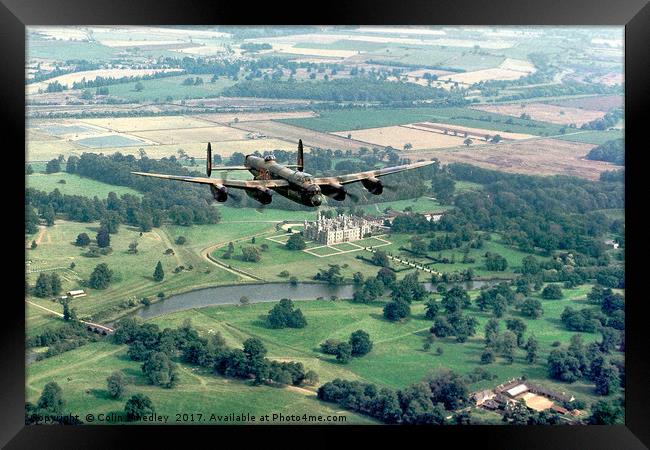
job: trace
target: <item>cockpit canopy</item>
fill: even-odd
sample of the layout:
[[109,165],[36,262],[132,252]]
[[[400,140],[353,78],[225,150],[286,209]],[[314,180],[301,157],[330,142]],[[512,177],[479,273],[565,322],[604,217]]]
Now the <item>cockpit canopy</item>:
[[264,156],[264,160],[265,162],[274,161],[276,160],[276,158],[273,154]]

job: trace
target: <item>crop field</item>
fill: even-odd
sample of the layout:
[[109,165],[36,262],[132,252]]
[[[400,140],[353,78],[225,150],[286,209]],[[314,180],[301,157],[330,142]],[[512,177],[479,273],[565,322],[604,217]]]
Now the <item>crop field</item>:
[[472,164],[482,167],[515,173],[520,173],[532,175],[570,175],[594,180],[598,179],[601,172],[618,168],[619,167],[606,162],[586,160],[585,156],[595,145],[556,139],[534,139],[524,141],[493,144],[466,149],[429,151],[403,152],[404,157],[426,159],[436,157],[443,163],[460,162]]
[[151,145],[148,142],[117,134],[112,134],[110,135],[90,137],[78,139],[74,142],[79,145],[95,149],[109,147],[126,147],[138,145],[143,146]]
[[104,118],[79,119],[79,122],[114,131],[121,132],[137,132],[158,130],[181,129],[206,127],[210,124],[193,116],[152,116],[154,117]]
[[581,142],[590,144],[599,145],[611,140],[620,139],[624,138],[624,130],[607,130],[605,131],[583,131],[573,132],[558,136],[555,138],[563,140],[577,142]]
[[233,122],[244,122],[266,120],[275,120],[288,119],[316,117],[316,114],[312,111],[289,111],[285,112],[252,112],[200,114],[192,117],[199,118],[211,122],[222,124],[229,124]]
[[29,36],[26,47],[26,57],[44,59],[54,61],[63,61],[73,59],[84,59],[91,61],[106,59],[116,55],[117,50],[95,42],[83,42],[70,40],[63,45],[55,40],[35,39]]
[[[436,339],[432,348],[441,347],[443,355],[436,355],[434,350],[423,351],[422,346],[432,322],[424,318],[424,305],[420,302],[412,303],[412,316],[404,322],[392,323],[385,320],[382,315],[383,301],[367,304],[358,304],[345,300],[323,300],[301,301],[293,299],[306,317],[308,324],[304,329],[269,329],[260,318],[273,306],[268,303],[257,303],[246,306],[217,306],[179,312],[151,319],[162,328],[179,326],[187,318],[191,319],[194,327],[202,334],[219,331],[230,345],[236,345],[253,336],[261,339],[269,350],[268,357],[276,359],[298,361],[317,372],[322,383],[337,378],[354,379],[394,388],[400,388],[417,381],[439,368],[446,367],[463,374],[468,373],[478,365],[484,346],[483,329],[491,314],[481,311],[474,305],[466,312],[479,320],[478,333],[462,345],[451,338]],[[488,388],[514,377],[523,375],[532,380],[538,379],[542,385],[571,393],[588,402],[596,399],[592,387],[582,382],[570,384],[556,382],[546,379],[545,362],[555,340],[568,343],[574,333],[565,330],[558,317],[566,306],[579,307],[591,286],[586,285],[566,291],[563,300],[542,300],[545,315],[536,320],[523,319],[527,326],[526,336],[532,333],[540,343],[539,363],[529,365],[524,360],[524,352],[518,349],[513,364],[508,364],[498,357],[495,363],[483,366],[494,378],[471,384],[471,390]],[[319,352],[319,344],[329,338],[347,340],[351,332],[359,329],[368,332],[374,344],[371,353],[344,365],[337,363],[334,357]],[[582,333],[585,344],[597,340],[597,333]],[[501,329],[505,330],[505,323],[501,320]]]
[[[441,133],[455,136],[459,135],[463,137],[466,133],[469,138],[485,139],[487,137],[493,137],[495,133],[493,130],[463,126],[453,125],[452,126],[443,123],[421,122],[419,123],[408,124],[404,126],[411,128],[428,131],[429,132]],[[502,139],[507,140],[530,139],[536,136],[522,133],[514,133],[505,131],[501,131],[498,134]]]
[[506,104],[473,106],[473,109],[518,117],[522,114],[527,114],[534,120],[559,124],[561,125],[574,124],[579,127],[585,123],[601,118],[605,115],[604,111],[581,109],[574,107],[562,106],[540,103],[524,103],[520,104],[510,103]]
[[415,108],[382,108],[362,110],[344,110],[320,111],[318,117],[280,120],[284,123],[323,132],[335,132],[398,125],[403,125],[418,122],[431,122],[490,130],[494,132],[505,132],[529,134],[538,136],[559,134],[560,125],[518,118],[464,108],[435,108],[417,107]]
[[219,142],[228,141],[240,141],[246,139],[246,132],[236,129],[224,126],[208,126],[206,127],[196,127],[185,129],[171,129],[148,131],[142,131],[134,133],[137,136],[163,144],[176,144],[195,143],[199,142],[206,143],[209,141]]
[[[32,188],[43,191],[48,192],[58,189],[62,194],[86,196],[90,198],[96,196],[101,199],[106,198],[109,192],[114,192],[119,196],[124,194],[141,195],[139,192],[127,187],[111,185],[95,180],[64,172],[50,174],[38,173],[34,173],[26,177],[26,186]],[[65,183],[60,183],[60,181],[65,181]]]
[[234,84],[234,81],[224,78],[220,78],[214,83],[210,82],[211,76],[200,75],[198,77],[203,79],[203,83],[199,85],[184,85],[183,82],[187,77],[196,78],[196,75],[182,75],[180,76],[173,76],[149,80],[140,81],[143,87],[140,92],[135,89],[136,82],[124,83],[116,84],[108,86],[110,96],[116,97],[135,102],[152,101],[161,102],[194,98],[215,97],[219,95],[223,89]]
[[488,68],[474,71],[442,76],[438,78],[439,80],[455,82],[469,86],[482,81],[499,80],[516,80],[528,74],[526,72],[497,68]]
[[588,110],[596,110],[606,112],[614,108],[622,108],[624,103],[623,95],[604,95],[602,96],[595,96],[583,97],[572,99],[571,98],[549,102],[549,103],[559,106],[580,108]]
[[[418,198],[401,200],[384,202],[379,202],[367,205],[358,205],[356,208],[362,209],[371,214],[378,215],[389,209],[397,211],[404,211],[407,209],[415,213],[431,212],[438,213],[454,207],[448,206],[444,206],[429,197],[420,197]],[[459,189],[459,182],[457,182],[457,189]]]
[[[369,143],[311,130],[292,125],[278,121],[253,121],[231,125],[235,128],[257,133],[261,133],[270,137],[287,141],[297,145],[298,140],[301,138],[305,146],[324,148],[334,148],[344,150],[357,150],[361,147],[368,147]],[[288,119],[291,120],[312,120],[308,118],[306,119]]]
[[[341,411],[339,407],[320,401],[306,390],[252,385],[246,382],[217,376],[203,369],[179,364],[179,384],[171,390],[149,385],[140,368],[141,363],[128,359],[126,346],[101,342],[88,344],[80,348],[29,365],[27,370],[26,393],[27,401],[36,402],[45,384],[54,380],[61,386],[66,403],[65,411],[77,414],[83,419],[88,413],[97,414],[121,413],[128,398],[137,393],[145,394],[152,399],[157,414],[170,416],[168,424],[175,424],[177,412],[191,411],[197,418],[200,413],[207,419],[212,415],[225,416],[231,413],[253,415],[258,417],[265,414],[278,413],[285,415],[344,415],[347,419],[344,424],[368,424],[375,423],[372,419],[347,411]],[[121,371],[128,381],[124,398],[116,400],[109,397],[106,387],[106,379],[113,371]],[[219,417],[215,422],[206,423],[238,424]]]
[[381,146],[389,146],[399,149],[403,148],[407,143],[411,145],[413,149],[423,149],[453,147],[458,146],[463,144],[464,138],[460,136],[445,135],[441,132],[438,133],[399,125],[394,126],[337,132],[332,134],[344,137],[350,135],[352,139],[362,141]]

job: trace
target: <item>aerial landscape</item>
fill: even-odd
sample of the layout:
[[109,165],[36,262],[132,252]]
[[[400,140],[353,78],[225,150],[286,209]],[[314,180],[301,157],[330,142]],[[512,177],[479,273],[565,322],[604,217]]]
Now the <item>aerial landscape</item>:
[[625,373],[625,146],[623,27],[158,26],[26,27],[25,229],[26,423],[293,424],[579,425],[624,423]]

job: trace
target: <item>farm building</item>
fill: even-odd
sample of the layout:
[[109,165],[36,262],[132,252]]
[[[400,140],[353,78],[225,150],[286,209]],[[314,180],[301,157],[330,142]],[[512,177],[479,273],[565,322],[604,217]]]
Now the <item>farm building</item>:
[[71,290],[66,293],[69,298],[74,298],[83,297],[87,295],[84,291],[85,290]]
[[476,405],[476,406],[480,406],[487,402],[488,400],[492,400],[496,395],[493,391],[488,389],[488,390],[479,391],[473,394],[472,394],[471,398],[475,401]]
[[510,388],[509,389],[505,391],[510,397],[514,398],[519,395],[528,391],[529,387],[525,384],[522,383]]

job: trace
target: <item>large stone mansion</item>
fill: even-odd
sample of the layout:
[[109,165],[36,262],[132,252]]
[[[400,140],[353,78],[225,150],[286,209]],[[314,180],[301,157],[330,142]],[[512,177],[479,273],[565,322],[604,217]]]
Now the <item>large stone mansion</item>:
[[303,234],[305,238],[311,240],[327,245],[335,244],[363,239],[367,235],[383,227],[380,221],[367,220],[363,218],[344,214],[330,219],[323,216],[319,212],[317,220],[311,222],[305,221]]

